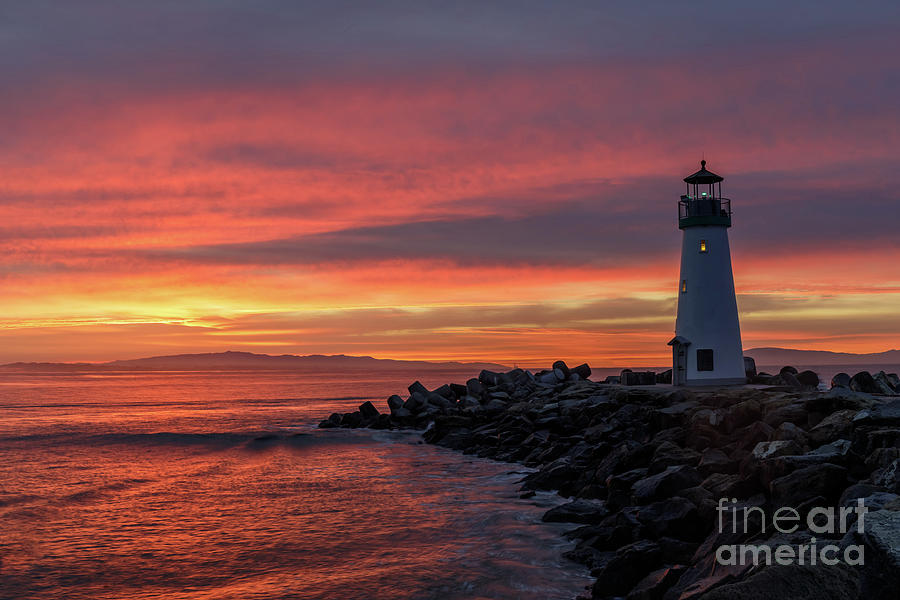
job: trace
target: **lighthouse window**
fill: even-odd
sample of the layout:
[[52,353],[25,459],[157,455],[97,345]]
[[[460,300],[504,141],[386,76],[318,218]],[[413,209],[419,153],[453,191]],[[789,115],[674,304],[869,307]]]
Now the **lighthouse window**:
[[687,281],[688,280],[684,279],[681,284],[681,291],[682,293],[686,293],[687,289]]
[[713,353],[713,349],[697,349],[697,371],[714,371]]
[[701,240],[700,243],[700,252],[702,253],[706,253],[707,251],[707,244],[706,240]]

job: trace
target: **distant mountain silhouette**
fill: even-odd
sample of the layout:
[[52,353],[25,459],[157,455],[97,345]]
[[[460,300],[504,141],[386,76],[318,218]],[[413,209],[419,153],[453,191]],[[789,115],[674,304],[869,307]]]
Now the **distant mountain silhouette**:
[[774,347],[765,347],[745,350],[744,355],[752,357],[758,365],[780,366],[787,365],[857,365],[862,366],[885,365],[900,365],[900,350],[892,349],[885,352],[862,354],[778,348]]
[[94,370],[124,371],[131,370],[172,371],[221,370],[294,370],[298,371],[391,370],[404,370],[412,368],[423,370],[474,369],[509,370],[505,366],[493,363],[411,361],[388,359],[378,359],[367,356],[325,355],[281,355],[277,356],[244,352],[227,351],[218,353],[184,354],[152,357],[127,360],[118,360],[102,363],[33,363],[19,362],[0,365],[0,371],[71,371]]

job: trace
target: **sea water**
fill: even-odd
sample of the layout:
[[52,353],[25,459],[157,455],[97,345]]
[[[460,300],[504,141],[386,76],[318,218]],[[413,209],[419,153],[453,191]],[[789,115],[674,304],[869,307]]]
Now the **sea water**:
[[[522,467],[480,459],[422,443],[418,433],[360,430],[317,430],[315,424],[330,413],[352,410],[369,398],[381,409],[388,394],[403,392],[415,373],[309,373],[257,372],[0,374],[0,599],[336,599],[575,598],[591,581],[585,568],[561,557],[569,545],[560,533],[572,526],[541,523],[542,512],[563,499],[549,493],[519,500],[517,483],[526,472]],[[473,376],[470,372],[442,372],[421,379],[429,387]]]

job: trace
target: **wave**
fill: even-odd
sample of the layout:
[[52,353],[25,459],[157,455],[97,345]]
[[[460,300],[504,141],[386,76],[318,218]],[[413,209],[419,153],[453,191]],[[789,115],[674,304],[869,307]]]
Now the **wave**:
[[377,440],[371,435],[359,435],[355,432],[343,431],[347,435],[326,435],[310,428],[308,432],[292,430],[284,431],[210,432],[124,432],[89,434],[67,432],[47,433],[0,437],[0,441],[10,444],[36,445],[47,444],[59,445],[66,444],[81,446],[152,446],[193,447],[213,449],[228,449],[235,448],[258,449],[279,446],[301,448],[322,445],[371,443]]

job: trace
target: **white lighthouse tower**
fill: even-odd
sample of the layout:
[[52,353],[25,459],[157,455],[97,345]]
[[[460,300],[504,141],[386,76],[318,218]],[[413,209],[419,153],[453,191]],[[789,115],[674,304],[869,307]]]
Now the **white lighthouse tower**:
[[718,385],[741,384],[746,382],[741,338],[727,230],[732,225],[730,200],[721,196],[722,177],[706,170],[706,161],[702,160],[700,170],[684,179],[688,192],[679,200],[679,227],[683,232],[676,327],[675,336],[669,343],[673,350],[673,385]]

